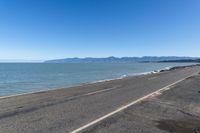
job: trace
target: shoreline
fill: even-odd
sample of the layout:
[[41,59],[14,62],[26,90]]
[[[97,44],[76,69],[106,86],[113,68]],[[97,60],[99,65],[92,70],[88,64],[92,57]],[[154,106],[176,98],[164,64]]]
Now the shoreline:
[[38,91],[35,91],[23,93],[16,94],[4,96],[0,96],[0,100],[3,99],[14,97],[22,96],[26,95],[30,95],[33,94],[46,92],[60,90],[71,88],[84,86],[85,85],[90,85],[100,83],[112,81],[119,80],[126,78],[138,77],[148,75],[160,73],[168,71],[171,71],[177,69],[189,67],[200,66],[200,64],[197,63],[197,64],[182,66],[177,66],[171,67],[173,66],[166,67],[162,69],[150,71],[148,72],[136,73],[125,75],[123,75],[117,78],[110,79],[106,79],[94,81],[83,83],[82,83],[75,85],[62,87],[56,88],[47,89]]
[[200,93],[198,88],[199,84],[200,74],[198,71],[198,73],[190,75],[167,86],[145,96],[122,107],[118,108],[118,109],[91,122],[72,131],[72,133],[82,132],[86,133],[95,132],[93,133],[104,132],[114,132],[116,131],[131,132],[133,131],[138,133],[151,132],[149,133],[166,132],[175,132],[179,133],[200,132],[199,122],[200,124],[199,96],[196,92]]
[[[185,94],[189,94],[188,100],[190,101],[182,103],[180,107],[185,109],[183,105],[188,104],[195,97],[197,102],[200,96],[198,90],[200,75],[200,65],[194,65],[192,66],[176,67],[157,73],[145,75],[129,77],[121,79],[98,83],[84,85],[77,87],[73,87],[66,89],[59,89],[51,91],[46,91],[42,93],[35,93],[16,97],[5,98],[0,100],[0,131],[2,132],[17,133],[15,132],[24,133],[28,132],[31,133],[36,132],[40,133],[47,132],[69,132],[76,131],[85,127],[89,130],[93,127],[95,127],[95,123],[99,126],[103,127],[104,120],[121,129],[123,128],[133,130],[133,128],[125,128],[128,126],[119,126],[110,122],[118,121],[118,118],[123,121],[118,124],[121,125],[127,121],[126,117],[120,117],[120,114],[127,111],[127,107],[134,108],[137,103],[144,103],[146,100],[159,98],[157,97],[162,96],[167,98],[171,96],[172,103],[177,102],[179,97],[179,91],[182,95],[181,98],[186,99]],[[147,108],[151,106],[141,106],[137,108],[140,114],[140,110],[144,108],[144,116],[147,116],[151,112],[157,116],[157,113],[166,114],[166,108],[162,108],[156,105],[151,108]],[[155,102],[165,106],[170,105],[167,109],[171,109],[171,103],[167,102],[163,104],[159,100]],[[127,118],[131,118],[135,122],[141,122],[136,119],[129,114]],[[179,87],[175,94],[173,89],[174,85]],[[170,92],[170,96],[164,96],[165,92]],[[116,120],[109,122],[110,118],[114,118]],[[149,128],[155,127],[154,123]],[[192,111],[186,111],[186,115]],[[169,115],[174,117],[174,113]],[[101,131],[104,132],[113,132],[111,131]],[[194,108],[193,110],[200,109],[198,108]],[[184,88],[180,87],[181,84]],[[178,113],[182,116],[181,112]],[[159,121],[161,119],[155,119]],[[143,125],[149,125],[144,123]],[[178,107],[175,111],[177,112]]]

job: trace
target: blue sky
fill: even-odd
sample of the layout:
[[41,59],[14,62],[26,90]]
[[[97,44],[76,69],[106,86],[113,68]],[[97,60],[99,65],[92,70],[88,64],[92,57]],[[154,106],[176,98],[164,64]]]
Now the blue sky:
[[200,0],[0,0],[0,59],[26,59],[30,60],[41,59],[50,59],[72,57],[100,57],[115,56],[119,57],[126,56],[167,56],[171,55],[176,56],[200,56]]

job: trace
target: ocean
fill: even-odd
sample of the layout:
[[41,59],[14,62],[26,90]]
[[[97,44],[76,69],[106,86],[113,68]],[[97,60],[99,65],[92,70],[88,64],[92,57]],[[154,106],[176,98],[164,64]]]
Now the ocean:
[[130,76],[142,74],[157,70],[165,69],[170,67],[179,66],[191,65],[194,63],[57,63],[59,64],[53,63],[0,63],[0,96],[7,96],[25,93],[42,91],[54,89],[58,88],[69,87],[86,83],[89,83],[101,81],[109,79],[121,78],[126,76]]

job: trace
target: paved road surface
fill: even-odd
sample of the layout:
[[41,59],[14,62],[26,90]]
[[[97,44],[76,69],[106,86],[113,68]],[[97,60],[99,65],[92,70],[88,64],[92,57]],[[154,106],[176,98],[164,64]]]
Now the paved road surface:
[[87,128],[81,132],[90,133],[200,133],[200,75],[194,76],[183,81],[175,85],[169,90],[163,92],[162,94],[155,97],[151,97],[128,108],[102,121]]
[[[181,68],[169,71],[144,76],[132,77],[116,80],[86,85],[64,89],[62,89],[25,95],[0,99],[0,133],[64,133],[73,131],[91,122],[116,110],[120,107],[124,106],[140,98],[182,79],[194,74],[198,73],[200,70],[200,66]],[[86,129],[81,131],[89,132],[92,127],[96,125],[96,124]],[[105,121],[100,121],[102,122],[98,123],[99,125]],[[102,129],[102,131],[108,131],[106,130]],[[94,130],[97,131],[101,131],[101,130]]]

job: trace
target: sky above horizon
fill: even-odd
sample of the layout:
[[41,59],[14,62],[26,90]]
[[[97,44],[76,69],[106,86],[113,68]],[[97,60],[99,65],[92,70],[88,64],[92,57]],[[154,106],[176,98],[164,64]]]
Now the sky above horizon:
[[185,56],[200,57],[200,0],[0,0],[0,59],[37,60],[57,59],[71,57],[100,57],[115,56],[119,57],[128,56]]

